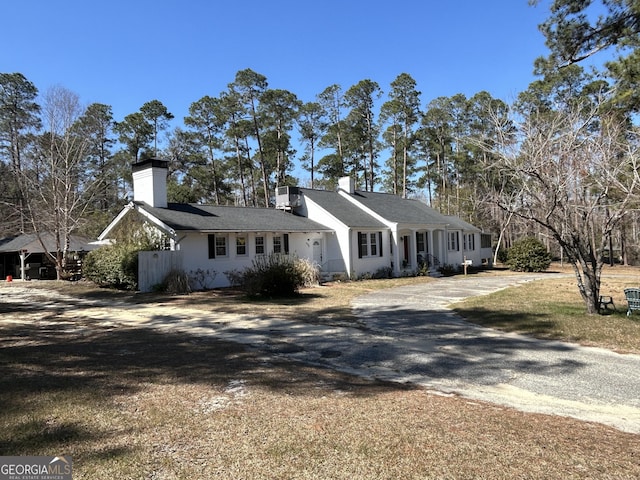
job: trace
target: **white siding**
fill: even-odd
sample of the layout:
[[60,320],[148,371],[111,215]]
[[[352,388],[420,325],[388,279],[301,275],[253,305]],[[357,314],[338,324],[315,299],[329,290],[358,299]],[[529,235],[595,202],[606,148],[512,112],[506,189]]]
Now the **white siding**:
[[[323,270],[330,273],[344,272],[348,276],[357,278],[366,274],[372,274],[383,268],[390,267],[392,263],[389,244],[389,229],[383,226],[362,228],[354,227],[349,227],[337,219],[326,210],[305,196],[303,206],[301,210],[301,214],[335,231],[335,234],[327,234],[327,260],[323,266]],[[359,258],[358,253],[358,232],[375,233],[382,232],[382,242],[378,247],[382,252],[382,256],[378,255]],[[397,255],[396,248],[393,252]]]
[[308,198],[305,197],[301,214],[335,231],[335,233],[326,234],[326,254],[323,260],[322,270],[328,273],[336,273],[343,272],[349,275],[353,269],[350,240],[350,229],[323,208],[319,206]]
[[[226,287],[230,285],[229,279],[225,272],[239,272],[252,265],[255,254],[256,236],[264,237],[265,255],[273,252],[273,240],[277,235],[283,239],[282,245],[284,254],[284,233],[276,232],[267,232],[258,234],[253,232],[245,233],[230,233],[216,232],[216,236],[222,236],[226,238],[226,255],[217,255],[213,258],[209,258],[209,235],[204,233],[196,233],[190,234],[181,239],[178,248],[184,252],[183,268],[192,280],[192,288],[197,289]],[[321,238],[324,242],[324,232],[310,232],[308,233],[289,233],[289,254],[302,258],[313,260],[313,238]],[[238,255],[236,251],[236,239],[239,235],[247,238],[246,255]]]
[[[360,229],[351,232],[351,250],[353,253],[353,265],[352,270],[356,278],[368,274],[373,274],[382,268],[386,268],[391,266],[391,260],[389,252],[389,235],[388,230],[374,229],[370,230],[366,229]],[[377,248],[376,255],[370,255],[359,257],[359,232],[368,235],[374,234],[377,239]],[[378,235],[381,231],[382,235]]]

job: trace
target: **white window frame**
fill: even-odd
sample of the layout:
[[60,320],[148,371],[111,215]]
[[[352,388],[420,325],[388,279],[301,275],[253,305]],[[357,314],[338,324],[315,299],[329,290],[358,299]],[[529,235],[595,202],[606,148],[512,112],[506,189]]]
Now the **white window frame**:
[[240,236],[236,236],[236,256],[246,256],[248,255],[247,246],[247,236],[243,235],[238,235]]
[[359,232],[357,235],[359,252],[359,258],[369,258],[369,254],[368,233]]
[[282,253],[283,249],[283,240],[282,236],[274,236],[273,239],[273,253]]
[[[416,251],[419,253],[426,253],[428,252],[427,241],[427,237],[426,232],[417,232],[416,237]],[[421,247],[421,242],[422,244],[422,250]]]
[[357,232],[358,252],[360,258],[374,258],[382,256],[382,245],[380,244],[379,237],[381,236],[381,232]]
[[378,236],[378,232],[374,232],[369,234],[369,252],[371,257],[375,257],[379,256]]
[[448,233],[448,250],[451,251],[459,251],[459,232],[457,231],[451,231],[449,232]]
[[265,252],[265,237],[263,236],[256,236],[255,239],[255,254],[258,255],[263,255]]
[[221,257],[228,257],[228,239],[226,235],[215,235],[215,254],[216,258]]
[[474,251],[475,249],[475,236],[472,232],[471,234],[465,234],[463,235],[464,239],[464,250],[467,251]]

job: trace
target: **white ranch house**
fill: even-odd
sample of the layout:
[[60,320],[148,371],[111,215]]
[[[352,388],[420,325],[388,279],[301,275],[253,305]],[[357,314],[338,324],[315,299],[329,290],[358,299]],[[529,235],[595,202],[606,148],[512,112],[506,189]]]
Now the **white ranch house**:
[[168,203],[166,182],[168,162],[150,158],[133,165],[134,198],[99,236],[100,241],[108,241],[114,228],[129,212],[138,211],[154,227],[170,238],[165,252],[143,252],[140,257],[140,290],[147,291],[160,282],[171,268],[179,268],[191,276],[193,288],[212,288],[229,286],[229,280],[223,272],[240,270],[251,265],[255,256],[273,253],[287,253],[310,259],[317,263],[325,277],[340,274],[350,278],[357,278],[384,268],[399,276],[425,266],[434,271],[441,265],[459,266],[466,262],[475,266],[490,265],[492,254],[490,235],[456,217],[442,215],[422,202],[403,198],[390,194],[355,191],[351,178],[340,179],[338,191],[326,191],[284,186],[277,191],[276,208],[261,208]]

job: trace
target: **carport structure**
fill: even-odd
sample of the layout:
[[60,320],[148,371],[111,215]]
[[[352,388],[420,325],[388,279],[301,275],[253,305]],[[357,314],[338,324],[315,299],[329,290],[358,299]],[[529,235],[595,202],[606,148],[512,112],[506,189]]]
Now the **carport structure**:
[[[10,276],[24,280],[33,279],[56,279],[55,265],[50,255],[56,256],[56,242],[53,234],[49,233],[40,234],[40,239],[36,233],[29,233],[0,239],[0,278],[4,279]],[[69,272],[79,274],[83,257],[98,246],[91,244],[89,240],[83,237],[71,235],[70,239],[68,265]]]

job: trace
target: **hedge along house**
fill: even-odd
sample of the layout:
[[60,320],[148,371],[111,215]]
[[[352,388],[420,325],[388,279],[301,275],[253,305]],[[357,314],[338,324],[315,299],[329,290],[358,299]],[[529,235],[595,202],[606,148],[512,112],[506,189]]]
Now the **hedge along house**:
[[321,262],[322,251],[313,245],[317,243],[325,245],[325,237],[333,235],[331,229],[311,220],[282,210],[263,208],[167,203],[167,182],[168,162],[155,159],[149,159],[133,165],[134,198],[107,227],[97,239],[102,242],[108,241],[115,227],[131,212],[138,212],[145,220],[146,224],[165,235],[168,240],[165,252],[142,252],[140,259],[139,290],[148,291],[163,280],[170,269],[181,269],[189,275],[192,287],[196,289],[223,287],[230,285],[230,279],[224,272],[237,272],[251,265],[255,256],[273,253],[291,254]]

